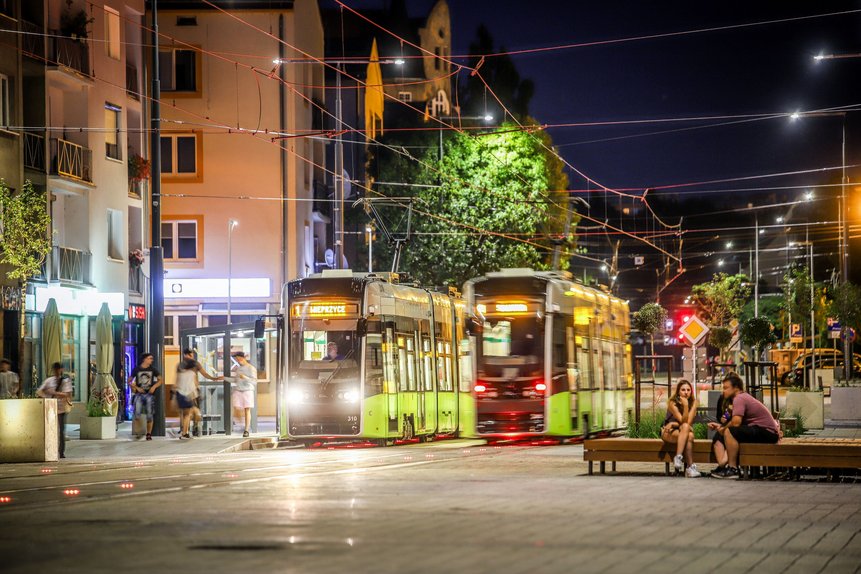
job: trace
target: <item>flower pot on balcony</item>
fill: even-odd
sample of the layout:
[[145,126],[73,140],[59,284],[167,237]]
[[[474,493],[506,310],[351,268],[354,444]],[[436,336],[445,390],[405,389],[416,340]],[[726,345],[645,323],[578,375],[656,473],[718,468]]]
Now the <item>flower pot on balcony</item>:
[[831,419],[837,421],[853,421],[857,422],[861,421],[861,386],[836,386],[831,388]]
[[87,416],[82,419],[80,429],[80,438],[83,440],[95,440],[112,439],[116,438],[116,418],[112,416],[108,417],[93,417]]
[[824,395],[822,391],[788,391],[786,395],[786,402],[784,412],[791,415],[799,414],[803,419],[805,428],[816,429],[820,429],[824,428]]

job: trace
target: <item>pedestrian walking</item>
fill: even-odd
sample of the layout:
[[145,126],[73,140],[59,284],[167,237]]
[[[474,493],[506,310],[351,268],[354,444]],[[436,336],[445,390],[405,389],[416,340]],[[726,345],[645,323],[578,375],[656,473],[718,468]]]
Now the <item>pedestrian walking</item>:
[[20,387],[20,380],[17,374],[11,370],[11,362],[5,357],[0,360],[0,399],[13,399],[19,397]]
[[59,458],[65,458],[65,426],[67,415],[72,406],[73,386],[71,379],[64,373],[64,369],[61,363],[57,362],[52,365],[52,376],[45,379],[37,391],[37,396],[44,398],[57,398],[58,427],[58,448]]
[[[193,368],[195,373],[200,375],[207,379],[214,381],[219,381],[223,380],[223,376],[214,376],[209,374],[200,362],[196,360],[194,351],[190,348],[183,349],[183,360],[191,361],[194,366]],[[200,421],[202,417],[200,409],[200,396],[198,391],[198,395],[194,400],[194,405],[192,409],[192,417],[195,422],[193,436],[200,436]]]
[[251,410],[254,406],[257,381],[257,369],[248,361],[244,352],[237,352],[232,355],[236,360],[238,364],[232,371],[234,375],[232,383],[233,388],[232,393],[232,401],[234,409],[240,413],[244,413],[244,428],[243,437],[248,437],[250,432]]
[[192,438],[189,432],[190,419],[196,410],[197,417],[200,417],[199,411],[196,407],[195,402],[198,396],[198,384],[196,372],[196,362],[192,359],[183,359],[178,363],[175,389],[177,405],[180,410],[180,420],[181,424],[179,440]]
[[141,356],[140,364],[134,368],[127,382],[131,387],[133,392],[134,418],[146,417],[146,440],[152,440],[152,431],[154,420],[155,392],[163,383],[159,371],[152,366],[154,359],[152,354],[146,353]]

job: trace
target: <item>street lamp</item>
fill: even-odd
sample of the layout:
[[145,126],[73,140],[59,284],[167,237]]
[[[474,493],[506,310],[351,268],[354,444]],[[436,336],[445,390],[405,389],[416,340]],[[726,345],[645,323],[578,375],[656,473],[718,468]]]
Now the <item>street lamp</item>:
[[231,313],[232,291],[232,237],[233,229],[238,225],[238,221],[229,218],[228,223],[228,283],[227,306],[227,322],[229,326],[231,323]]

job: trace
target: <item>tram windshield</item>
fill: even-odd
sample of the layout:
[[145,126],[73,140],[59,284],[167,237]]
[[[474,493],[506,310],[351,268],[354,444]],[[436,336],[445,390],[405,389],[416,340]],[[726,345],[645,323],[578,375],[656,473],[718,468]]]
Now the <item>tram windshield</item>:
[[298,375],[304,378],[318,378],[314,373],[327,373],[326,378],[333,376],[338,379],[343,375],[356,375],[353,371],[357,369],[360,352],[356,330],[356,320],[325,321],[317,320],[294,320],[291,331],[290,373],[294,376]]
[[515,377],[528,376],[540,371],[543,360],[543,321],[534,315],[515,317],[485,318],[480,347],[480,369],[485,375]]

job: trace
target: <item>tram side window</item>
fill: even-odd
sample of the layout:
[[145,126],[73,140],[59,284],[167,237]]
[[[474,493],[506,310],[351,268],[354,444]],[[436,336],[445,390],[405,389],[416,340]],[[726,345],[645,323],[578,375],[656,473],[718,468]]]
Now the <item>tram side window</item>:
[[365,342],[365,396],[371,396],[383,393],[383,363],[382,334],[369,333],[366,337]]
[[553,393],[568,391],[568,383],[566,375],[566,370],[568,365],[566,331],[566,317],[563,315],[555,315],[552,320],[553,321],[552,342],[552,352],[551,363],[553,367],[552,371],[553,381]]
[[399,361],[395,358],[397,351],[397,339],[395,335],[393,323],[386,326],[385,333],[385,338],[383,348],[384,373],[385,387],[384,392],[392,393],[397,391],[400,379]]
[[618,382],[616,370],[616,363],[613,351],[613,344],[608,341],[602,341],[602,362],[604,366],[604,374],[605,378],[604,385],[605,390],[616,390]]
[[437,371],[440,391],[453,391],[451,375],[451,358],[450,354],[451,348],[450,343],[442,341],[437,341]]
[[426,333],[422,337],[421,357],[423,380],[423,387],[425,391],[433,391],[433,386],[432,347],[430,339]]
[[628,382],[625,367],[625,354],[624,345],[619,342],[615,343],[616,372],[618,387],[620,389],[628,388]]
[[417,389],[416,356],[416,348],[414,336],[406,336],[406,349],[407,371],[407,390],[414,391]]
[[575,344],[577,352],[577,362],[580,373],[580,390],[589,389],[594,387],[592,376],[590,349],[590,341],[589,336],[575,335]]
[[470,392],[473,387],[473,371],[472,358],[470,348],[470,340],[465,338],[459,341],[459,362],[460,392]]

